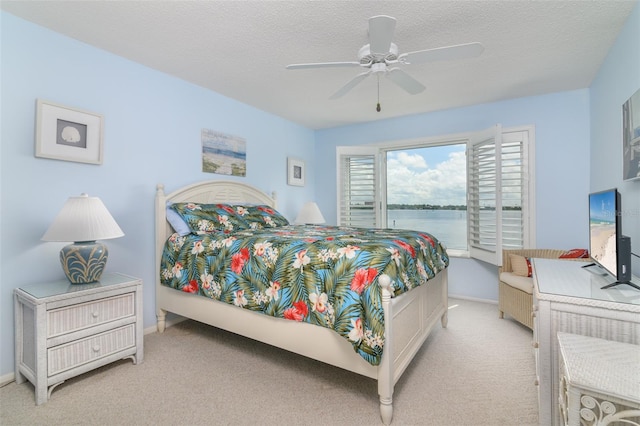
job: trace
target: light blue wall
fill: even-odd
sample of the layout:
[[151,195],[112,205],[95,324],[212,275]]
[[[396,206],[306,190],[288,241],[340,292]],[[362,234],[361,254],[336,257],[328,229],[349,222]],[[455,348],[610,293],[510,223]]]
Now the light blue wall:
[[[125,233],[125,237],[108,241],[110,256],[107,269],[141,277],[144,281],[144,323],[147,328],[155,324],[154,281],[154,198],[156,183],[164,183],[168,192],[196,181],[231,178],[227,176],[201,172],[201,128],[208,128],[245,138],[247,142],[247,177],[233,179],[253,185],[266,192],[277,191],[280,209],[291,221],[304,201],[314,199],[313,131],[204,89],[78,42],[5,13],[1,13],[1,128],[0,303],[0,377],[13,371],[13,315],[12,294],[14,287],[44,280],[64,278],[57,257],[63,243],[45,243],[39,240],[68,197],[85,192],[101,198]],[[104,142],[104,163],[100,166],[38,158],[34,158],[34,137],[36,102],[37,98],[100,113],[105,117]],[[293,156],[306,160],[308,176],[305,188],[286,186],[286,156]]]
[[[640,3],[634,9],[591,86],[591,148],[590,185],[592,192],[617,187],[622,196],[623,218],[622,216],[623,234],[631,237],[632,251],[640,256],[640,180],[622,181],[622,104],[640,89]],[[632,272],[640,277],[640,259],[632,256]]]

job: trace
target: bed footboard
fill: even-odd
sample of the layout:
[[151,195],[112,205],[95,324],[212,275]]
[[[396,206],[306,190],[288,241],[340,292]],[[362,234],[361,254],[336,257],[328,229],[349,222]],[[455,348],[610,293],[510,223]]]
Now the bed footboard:
[[[423,344],[436,324],[440,320],[443,327],[447,325],[448,299],[448,271],[445,269],[425,284],[396,298],[391,298],[390,290],[383,290],[383,303],[385,307],[386,338],[384,355],[378,369],[378,390],[380,401],[380,411],[382,420],[385,425],[390,424],[393,416],[393,407],[392,403],[394,386]],[[385,282],[389,278],[380,276],[380,283],[383,288],[391,284]]]

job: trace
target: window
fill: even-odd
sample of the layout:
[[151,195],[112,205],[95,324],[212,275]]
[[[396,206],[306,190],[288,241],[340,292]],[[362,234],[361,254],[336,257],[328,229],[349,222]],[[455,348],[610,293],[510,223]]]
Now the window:
[[[383,227],[407,227],[432,233],[445,242],[450,255],[471,256],[497,265],[500,261],[502,248],[534,247],[533,180],[529,176],[533,170],[533,127],[502,129],[499,125],[485,131],[461,135],[453,135],[410,142],[402,141],[377,146],[339,147],[337,153],[338,165],[338,221],[340,225]],[[462,180],[465,193],[464,197],[446,197],[436,190],[452,183],[434,163],[456,168],[458,180]],[[398,173],[407,171],[400,162],[419,162],[421,158],[430,164],[429,172],[419,176],[411,174],[398,178]],[[427,193],[423,202],[405,202],[408,193]],[[437,162],[442,152],[454,153],[449,162]],[[463,146],[466,153],[465,162],[460,161]],[[430,212],[432,220],[424,220]],[[456,231],[452,234],[447,227]]]
[[396,229],[409,229],[435,233],[448,249],[467,251],[467,191],[465,143],[450,144],[386,151],[386,227]]

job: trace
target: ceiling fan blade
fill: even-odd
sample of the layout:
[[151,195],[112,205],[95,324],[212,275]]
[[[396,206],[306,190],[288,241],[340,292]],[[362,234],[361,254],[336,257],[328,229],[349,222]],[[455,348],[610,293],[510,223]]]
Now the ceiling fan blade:
[[409,64],[415,64],[443,60],[451,60],[476,57],[482,54],[484,47],[481,43],[474,42],[474,43],[463,44],[443,47],[419,51],[409,52],[399,55],[398,62],[401,62]]
[[385,15],[381,15],[379,16],[375,16],[369,19],[369,29],[370,51],[372,53],[387,54],[390,50],[391,43],[393,38],[396,24],[396,19]]
[[361,66],[360,62],[350,61],[352,62],[336,62],[316,63],[294,64],[287,65],[285,69],[303,69],[320,68],[343,67],[350,67]]
[[331,100],[339,98],[343,96],[357,85],[369,75],[372,71],[367,71],[357,75],[335,93],[328,99],[332,99]]
[[425,90],[425,86],[415,79],[399,68],[391,68],[386,74],[386,76],[399,86],[409,93],[413,95],[420,93]]

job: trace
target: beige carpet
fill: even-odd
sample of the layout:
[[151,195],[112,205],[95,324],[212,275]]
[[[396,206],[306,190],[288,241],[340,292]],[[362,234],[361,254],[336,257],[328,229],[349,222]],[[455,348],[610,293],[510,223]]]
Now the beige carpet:
[[[29,383],[18,385],[14,382],[0,389],[0,425],[255,425],[381,425],[376,384],[373,380],[210,327],[190,320],[169,328],[164,334],[145,335],[145,362],[134,366],[130,360],[118,362],[70,380],[55,389],[48,403],[35,407],[33,388]],[[533,352],[531,348],[532,332],[510,319],[499,320],[496,305],[451,299],[448,328],[442,329],[439,324],[395,387],[393,425],[535,425],[538,421]]]

